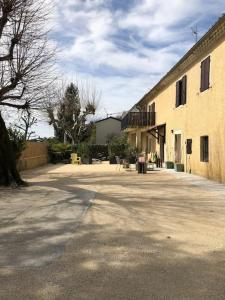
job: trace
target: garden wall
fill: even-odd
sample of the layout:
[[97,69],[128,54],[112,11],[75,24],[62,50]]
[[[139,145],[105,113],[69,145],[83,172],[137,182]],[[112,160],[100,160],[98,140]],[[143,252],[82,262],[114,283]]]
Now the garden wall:
[[21,156],[18,162],[18,169],[19,171],[31,169],[48,163],[48,144],[44,142],[27,142],[26,147],[27,148],[23,151]]

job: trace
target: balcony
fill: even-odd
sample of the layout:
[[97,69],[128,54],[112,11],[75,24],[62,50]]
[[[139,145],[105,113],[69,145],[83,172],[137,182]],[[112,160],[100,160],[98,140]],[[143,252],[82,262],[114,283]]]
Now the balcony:
[[121,126],[122,130],[124,130],[128,128],[137,128],[149,126],[154,126],[155,124],[155,112],[130,112],[122,119]]

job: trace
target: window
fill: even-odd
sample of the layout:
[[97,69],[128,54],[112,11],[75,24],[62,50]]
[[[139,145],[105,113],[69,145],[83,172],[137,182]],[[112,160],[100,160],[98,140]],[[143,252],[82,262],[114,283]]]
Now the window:
[[200,92],[202,92],[208,89],[209,89],[210,81],[210,56],[208,56],[205,60],[201,62],[201,81]]
[[192,139],[187,139],[186,144],[186,153],[188,154],[192,154]]
[[176,107],[178,107],[178,106],[186,104],[187,90],[187,76],[185,75],[182,79],[176,82]]
[[208,140],[209,142],[208,136],[202,136],[200,139],[200,160],[203,162],[208,162],[209,160],[209,144]]

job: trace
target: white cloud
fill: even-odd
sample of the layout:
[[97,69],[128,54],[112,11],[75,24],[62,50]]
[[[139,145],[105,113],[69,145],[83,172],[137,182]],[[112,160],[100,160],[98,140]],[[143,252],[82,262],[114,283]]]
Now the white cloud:
[[[159,42],[160,40],[164,42],[174,42],[187,39],[187,34],[190,34],[190,26],[196,24],[201,20],[207,18],[207,15],[218,15],[218,18],[225,8],[225,5],[223,0],[181,0],[166,1],[164,0],[143,0],[137,2],[137,5],[123,18],[119,21],[121,29],[122,28],[137,30],[141,36],[147,40],[154,42]],[[185,27],[185,23],[190,25],[189,27]]]
[[[107,2],[94,0],[86,1],[74,1],[68,0],[59,5],[57,20],[59,24],[56,29],[64,38],[69,37],[71,42],[62,48],[61,59],[75,61],[80,61],[85,62],[90,66],[97,69],[101,66],[111,67],[115,70],[127,72],[132,71],[141,72],[150,74],[155,72],[162,73],[166,71],[178,58],[177,54],[188,49],[191,44],[191,32],[190,27],[178,26],[181,22],[189,22],[191,25],[191,18],[197,14],[201,16],[198,12],[203,0],[175,0],[171,2],[160,0],[149,0],[137,1],[135,6],[127,13],[108,9],[106,5],[101,6]],[[126,38],[117,38],[122,31],[128,32]],[[212,3],[204,4],[205,10],[211,8]],[[146,41],[152,43],[152,47],[145,45]],[[159,50],[154,48],[158,46],[162,47]]]

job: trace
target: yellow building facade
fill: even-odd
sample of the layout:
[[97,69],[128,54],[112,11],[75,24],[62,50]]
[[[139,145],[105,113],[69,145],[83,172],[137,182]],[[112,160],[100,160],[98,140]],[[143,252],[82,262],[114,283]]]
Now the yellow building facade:
[[123,129],[128,133],[128,137],[130,144],[147,153],[156,153],[163,163],[168,162],[172,162],[184,165],[184,171],[203,176],[225,183],[225,16],[223,16],[217,22],[193,48],[166,74],[156,86],[152,89],[137,103],[136,108],[139,110],[134,112],[130,111],[124,119],[122,123]]

